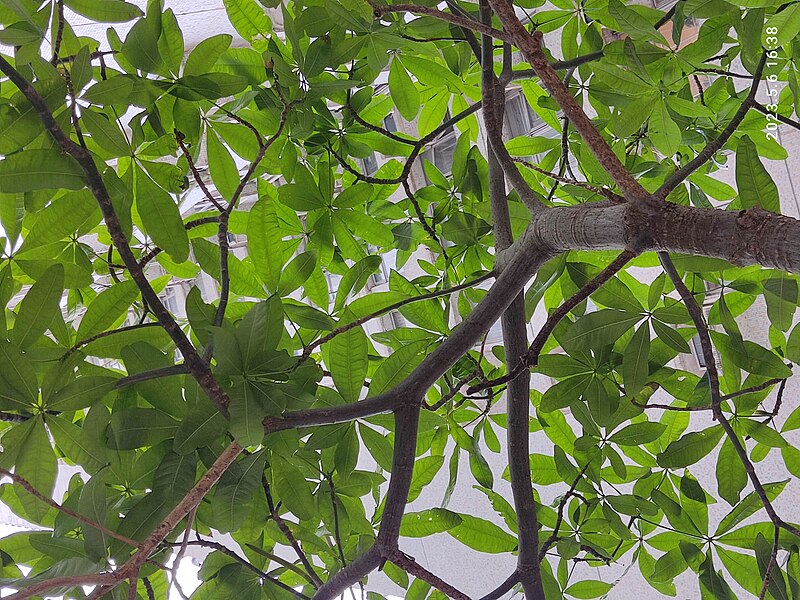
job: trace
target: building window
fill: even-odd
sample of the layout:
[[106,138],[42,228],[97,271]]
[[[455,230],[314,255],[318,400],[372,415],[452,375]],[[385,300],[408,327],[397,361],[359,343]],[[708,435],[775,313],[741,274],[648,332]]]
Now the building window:
[[518,93],[507,100],[505,110],[505,126],[508,136],[511,138],[528,135],[541,128],[546,124],[533,110],[522,93]]
[[385,331],[390,331],[396,329],[401,328],[406,326],[406,322],[404,318],[399,311],[395,310],[385,315],[382,319]]
[[503,336],[502,329],[501,319],[498,318],[492,325],[488,331],[485,338],[487,343],[499,342],[503,340]]
[[394,117],[393,113],[390,112],[383,120],[385,129],[390,132],[396,132],[398,131],[396,123]]
[[167,287],[159,296],[166,309],[171,313],[176,313],[179,309],[177,296],[173,287]]
[[364,175],[370,176],[377,172],[378,168],[378,163],[376,155],[373,153],[367,157],[362,160],[362,167]]
[[701,369],[705,369],[707,366],[700,339],[699,335],[695,335],[691,340],[691,347],[692,353],[697,361],[698,365]]

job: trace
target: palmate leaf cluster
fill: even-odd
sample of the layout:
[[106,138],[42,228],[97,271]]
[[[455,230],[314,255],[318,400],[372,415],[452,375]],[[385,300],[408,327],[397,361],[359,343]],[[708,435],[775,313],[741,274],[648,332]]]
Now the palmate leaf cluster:
[[[434,384],[422,388],[418,433],[401,440],[389,408],[340,419],[346,406],[389,395],[454,336],[499,274],[486,139],[476,102],[482,101],[480,35],[436,17],[430,1],[415,15],[382,11],[361,0],[223,1],[227,16],[240,38],[216,34],[189,48],[169,1],[150,0],[144,10],[122,0],[0,0],[2,54],[32,89],[4,79],[0,85],[0,215],[4,235],[0,279],[0,468],[17,478],[0,489],[0,501],[39,529],[0,539],[1,584],[21,590],[58,576],[75,578],[48,591],[84,599],[79,580],[124,564],[152,535],[233,440],[245,449],[212,488],[105,598],[167,598],[169,573],[162,566],[184,541],[209,547],[193,599],[307,597],[373,546],[385,513],[391,476],[412,469],[407,500],[425,499],[402,517],[400,539],[450,535],[466,553],[518,554],[521,529],[508,487],[509,472],[493,468],[506,436],[504,384],[466,392],[514,369],[502,342],[475,331],[476,345],[448,362],[425,364]],[[547,598],[601,598],[631,562],[658,594],[675,595],[674,578],[689,571],[697,598],[800,598],[799,539],[764,510],[796,481],[763,479],[760,494],[747,471],[767,461],[800,478],[800,452],[792,442],[800,417],[792,399],[775,400],[800,358],[797,276],[779,269],[739,265],[698,252],[671,255],[681,277],[706,314],[720,372],[718,387],[733,436],[712,415],[713,379],[690,366],[698,325],[654,252],[642,252],[557,322],[534,365],[529,458],[539,529],[542,587]],[[680,0],[669,12],[616,1],[523,0],[517,6],[546,37],[547,54],[626,169],[652,193],[736,118],[753,82],[771,82],[770,103],[746,112],[713,160],[692,171],[668,194],[669,203],[701,209],[781,211],[779,192],[765,165],[788,157],[770,125],[797,117],[800,2]],[[493,69],[548,130],[507,140],[508,154],[535,163],[519,167],[532,196],[547,208],[607,204],[619,185],[521,56],[508,62],[498,41]],[[617,252],[561,249],[542,265],[524,292],[526,318],[535,323],[590,284]],[[441,598],[448,590],[398,558],[382,565],[400,597]],[[177,284],[188,292],[171,329],[136,278],[119,240],[128,244],[155,295]],[[519,239],[532,217],[518,191],[508,191],[509,233]],[[476,486],[487,498],[471,515],[447,508],[457,486]],[[452,164],[442,170],[423,153],[443,135],[455,135]],[[106,195],[86,176],[90,169],[52,133],[57,128],[91,159]],[[761,344],[745,338],[742,324],[759,309],[767,313]],[[70,25],[82,20],[110,25],[103,40],[84,36]],[[53,493],[60,464],[79,466],[62,497]],[[453,1],[448,12],[478,22],[478,4]],[[213,532],[229,533],[239,548],[214,547]],[[187,205],[200,180],[206,197],[201,209]],[[387,264],[392,270],[380,292],[368,287]],[[202,376],[180,334],[211,371]],[[364,160],[380,154],[378,172],[364,174]],[[397,460],[399,444],[414,449],[411,464]],[[246,243],[247,255],[230,251],[230,236]],[[427,493],[434,480],[446,482],[443,497]],[[736,181],[723,182],[720,168],[733,167]],[[375,327],[393,311],[398,327]],[[403,126],[386,130],[389,116]]]

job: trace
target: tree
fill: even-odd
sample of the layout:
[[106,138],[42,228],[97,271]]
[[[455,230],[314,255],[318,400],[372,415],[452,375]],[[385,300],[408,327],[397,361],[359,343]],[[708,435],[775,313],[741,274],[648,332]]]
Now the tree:
[[[349,0],[270,1],[224,0],[229,18],[247,45],[222,34],[201,41],[184,57],[184,37],[172,9],[152,0],[144,12],[122,0],[2,0],[0,39],[14,54],[1,57],[0,216],[5,234],[0,289],[4,305],[0,355],[3,503],[42,529],[1,540],[3,585],[17,589],[14,600],[58,593],[73,598],[165,598],[173,577],[164,563],[193,545],[210,547],[197,597],[335,597],[381,568],[414,597],[497,598],[519,584],[528,599],[603,596],[612,583],[569,579],[569,564],[602,566],[631,556],[654,589],[674,594],[673,577],[691,568],[703,597],[734,598],[734,587],[762,599],[800,596],[799,529],[772,506],[788,481],[763,482],[756,463],[767,456],[800,476],[800,453],[783,434],[800,427],[800,412],[780,408],[792,361],[800,361],[800,329],[793,327],[800,269],[800,221],[780,214],[778,189],[761,159],[787,156],[774,133],[777,122],[796,128],[799,3],[681,0],[666,12],[611,0],[588,3],[492,0],[419,5]],[[443,532],[475,551],[517,553],[517,568],[496,590],[457,590],[400,549],[399,539]],[[448,462],[454,486],[461,450],[469,456],[470,477],[497,513],[496,522],[435,506],[413,514],[405,508]],[[534,113],[561,135],[502,137],[506,93],[518,84]],[[390,250],[400,271],[422,246],[432,257],[413,280],[393,271],[387,292],[359,294]],[[744,338],[739,328],[751,304],[764,300],[769,321],[769,348]],[[420,155],[453,126],[459,131],[448,175]],[[75,12],[97,23],[126,22],[124,40],[111,28],[105,42],[77,35],[69,23]],[[506,429],[511,497],[504,497],[483,454],[496,450]],[[176,280],[189,286],[184,319],[168,309],[160,292]],[[674,365],[696,337],[707,368],[701,377]],[[53,496],[58,460],[81,466],[62,500]],[[368,336],[371,322],[399,310],[407,326]],[[211,210],[179,212],[188,186],[200,189]],[[201,270],[219,284],[218,300],[204,299],[196,277]],[[525,329],[538,306],[549,315],[530,344]],[[692,467],[707,456],[716,464],[716,480],[694,476]],[[698,39],[680,41],[686,14],[702,21]],[[361,161],[377,151],[389,158],[375,174],[364,174]],[[561,489],[554,505],[543,504],[533,480]],[[484,334],[500,318],[504,345],[492,348]],[[734,162],[736,189],[719,180],[719,164]],[[708,504],[729,504],[727,515],[709,528]],[[388,130],[383,120],[391,111],[409,122],[407,131]],[[756,100],[765,80],[781,84],[767,105]],[[229,233],[247,238],[248,256],[232,253]],[[230,532],[240,548],[229,548],[210,538],[210,531]],[[554,381],[547,389],[531,389],[531,371]],[[357,470],[359,456],[375,460],[378,471]],[[651,283],[639,283],[629,269],[649,269]],[[531,455],[531,436],[554,448]],[[332,291],[324,273],[342,276]],[[504,398],[505,415],[490,409]]]

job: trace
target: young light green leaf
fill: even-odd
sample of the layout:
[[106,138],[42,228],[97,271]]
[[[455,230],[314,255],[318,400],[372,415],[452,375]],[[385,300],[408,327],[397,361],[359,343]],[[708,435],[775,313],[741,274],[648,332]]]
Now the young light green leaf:
[[[273,197],[267,194],[260,194],[259,200],[252,207],[249,212],[247,228],[248,248],[249,255],[257,274],[269,291],[273,292],[277,290],[283,269],[286,244],[283,239],[275,207],[275,201]],[[263,185],[259,179],[259,186]]]
[[459,514],[461,523],[449,529],[447,533],[468,547],[481,552],[493,554],[513,551],[517,546],[517,539],[492,522],[471,515]]
[[308,251],[297,255],[288,263],[282,273],[278,291],[281,296],[286,296],[302,285],[311,275],[317,265],[317,255],[313,252]]
[[356,402],[359,398],[367,374],[368,364],[368,341],[362,327],[356,326],[334,337],[330,343],[330,371],[335,385],[344,400],[349,403]]

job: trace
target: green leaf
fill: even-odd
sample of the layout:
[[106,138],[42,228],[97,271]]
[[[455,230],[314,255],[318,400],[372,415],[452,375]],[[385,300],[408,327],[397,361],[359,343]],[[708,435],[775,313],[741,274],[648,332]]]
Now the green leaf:
[[215,524],[223,532],[239,530],[247,514],[242,508],[261,485],[267,454],[266,450],[245,457],[237,462],[222,475],[213,498],[212,503]]
[[793,362],[800,365],[800,324],[797,324],[792,330],[788,338],[786,346],[786,357]]
[[82,99],[93,104],[104,106],[108,105],[126,103],[129,101],[134,89],[134,85],[132,80],[125,76],[115,76],[108,79],[99,81],[95,83],[83,93]]
[[131,148],[123,133],[115,121],[106,117],[102,114],[90,108],[87,108],[81,111],[81,121],[83,122],[84,130],[88,132],[94,142],[113,157],[130,156],[131,152]]
[[736,153],[736,182],[742,205],[746,208],[757,206],[775,213],[780,213],[781,206],[777,187],[769,173],[761,162],[755,145],[748,136],[742,136],[739,140]]
[[684,557],[680,547],[674,547],[656,561],[651,578],[654,582],[670,582],[678,575],[688,568],[688,563]]
[[661,100],[657,104],[650,118],[648,129],[648,136],[658,151],[667,157],[673,156],[679,149],[681,142],[681,129],[675,122],[670,115],[665,103]]
[[656,319],[652,319],[651,323],[656,334],[661,341],[671,348],[681,353],[689,353],[690,349],[688,344],[681,334],[676,329],[664,324]]
[[259,200],[250,208],[247,227],[248,253],[257,274],[269,291],[273,292],[277,290],[284,264],[284,249],[286,245],[283,241],[283,237],[275,208],[274,199],[267,194],[260,195]]
[[186,454],[208,445],[210,441],[221,436],[227,427],[226,419],[221,415],[198,385],[187,381],[184,391],[189,407],[175,435],[173,443],[173,450],[179,454]]
[[771,43],[768,47],[782,46],[795,39],[800,32],[800,4],[794,2],[787,3],[783,9],[770,17],[765,24],[764,29],[766,31],[772,28],[777,32],[774,37],[777,37],[777,43]]
[[388,80],[389,90],[393,100],[403,118],[409,121],[413,121],[419,111],[420,103],[420,95],[414,83],[405,68],[396,56],[392,61]]
[[77,464],[92,472],[106,464],[108,451],[104,440],[100,442],[92,438],[90,432],[76,425],[63,417],[51,415],[47,417],[47,424],[55,443],[64,455]]
[[212,130],[207,130],[206,140],[207,144],[208,166],[212,180],[219,193],[225,200],[230,201],[239,184],[239,174],[234,160],[228,150]]
[[444,456],[438,455],[432,455],[419,458],[415,461],[412,480],[409,493],[409,502],[413,502],[420,494],[424,488],[430,484],[441,469],[444,463]]
[[368,343],[367,338],[361,326],[356,326],[334,337],[330,344],[330,371],[335,385],[345,402],[351,403],[358,401],[367,374],[368,364]]
[[[37,417],[32,428],[19,449],[17,453],[14,469],[15,473],[29,482],[37,491],[46,496],[52,495],[57,473],[57,461],[49,440],[42,418]],[[17,486],[16,491],[26,515],[35,522],[41,521],[51,508],[40,500]]]
[[17,316],[12,333],[12,341],[23,350],[38,340],[49,327],[60,308],[60,303],[64,290],[64,270],[62,264],[55,264],[46,271],[28,291],[19,306]]
[[573,584],[563,591],[565,594],[578,599],[589,599],[601,597],[609,592],[615,585],[597,580],[584,580]]
[[317,265],[317,255],[313,252],[308,251],[297,255],[286,265],[281,276],[278,292],[281,296],[286,296],[302,285],[311,275]]
[[272,33],[272,28],[270,20],[265,13],[263,8],[254,0],[224,0],[224,5],[231,23],[244,39],[249,41],[257,51],[265,49],[268,35]]
[[739,502],[740,495],[747,483],[747,475],[744,466],[739,458],[731,441],[727,438],[723,443],[717,459],[716,473],[719,495],[732,506]]
[[161,19],[160,2],[151,1],[148,5],[146,16],[138,20],[130,30],[121,49],[123,56],[136,68],[146,72],[156,72],[163,63],[158,46],[158,41],[161,34]]
[[123,410],[118,409],[112,413],[107,439],[110,447],[117,450],[131,450],[154,445],[166,439],[173,438],[179,423],[162,411],[148,408],[128,408]]
[[36,190],[59,189],[80,190],[86,186],[83,170],[73,158],[56,150],[44,149],[28,150],[7,156],[0,162],[0,193],[32,192]]
[[465,545],[480,552],[494,554],[514,551],[517,546],[517,539],[493,523],[484,519],[470,515],[460,514],[461,523],[449,529],[447,533]]
[[[743,521],[763,508],[763,505],[760,498],[756,492],[751,492],[728,513],[720,522],[714,535],[715,538],[724,534]],[[783,490],[788,482],[788,480],[766,484],[764,486],[767,496],[770,501],[774,501]]]
[[666,425],[658,422],[642,422],[628,425],[613,434],[609,439],[610,442],[625,446],[636,446],[646,444],[657,440],[666,430]]
[[622,362],[623,382],[626,394],[631,397],[638,393],[647,382],[649,371],[648,359],[650,352],[650,331],[649,324],[645,321],[634,334],[632,339],[625,349]]
[[405,513],[403,516],[400,532],[401,537],[424,537],[438,533],[449,531],[463,523],[463,518],[458,514],[443,508],[435,508],[416,513]]
[[268,414],[259,398],[260,394],[254,385],[246,381],[232,389],[231,395],[230,414],[230,431],[239,444],[244,447],[260,445],[264,437],[263,419]]
[[[391,473],[393,461],[393,448],[391,442],[387,439],[386,435],[378,432],[366,426],[359,423],[358,430],[364,445],[380,467],[380,468]],[[414,472],[416,477],[417,468],[420,462],[432,457],[426,457],[415,461]]]
[[93,21],[109,23],[117,23],[126,22],[136,18],[142,16],[142,11],[136,6],[130,3],[120,0],[65,0],[65,5],[75,12]]
[[744,340],[740,348],[731,337],[711,330],[710,334],[714,344],[733,364],[749,373],[771,378],[785,378],[790,376],[791,372],[778,355],[753,342]]
[[201,75],[212,70],[222,54],[229,48],[233,39],[229,34],[219,34],[210,37],[199,42],[190,53],[184,66],[183,75]]
[[34,221],[17,254],[24,256],[25,252],[70,237],[84,225],[91,216],[98,213],[97,204],[91,195],[82,190],[68,193],[52,201],[43,209],[37,213]]
[[569,340],[573,344],[592,348],[612,344],[620,337],[642,319],[642,315],[635,313],[610,309],[605,309],[590,313],[580,318],[568,331],[567,336]]
[[361,291],[371,275],[377,271],[381,264],[382,260],[380,256],[374,255],[370,255],[362,259],[353,265],[344,275],[339,283],[336,293],[334,304],[334,311],[337,312],[343,307],[347,299],[351,293],[357,293]]
[[51,398],[45,400],[45,404],[48,409],[63,412],[74,411],[89,407],[96,401],[101,399],[113,389],[117,379],[113,377],[89,375],[79,377],[54,393]]
[[687,433],[678,440],[672,443],[662,452],[657,455],[657,463],[664,468],[682,468],[696,463],[712,451],[718,444],[724,433],[720,426],[713,426],[701,431]]
[[666,46],[667,43],[664,37],[644,17],[618,0],[611,0],[608,5],[609,12],[617,22],[624,32],[630,34],[632,38],[659,43]]
[[[92,521],[101,525],[106,525],[107,507],[106,493],[105,489],[106,485],[103,474],[95,474],[81,489],[78,506],[79,512]],[[86,524],[82,524],[86,550],[89,557],[96,561],[106,557],[109,540],[106,533],[96,528]]]
[[182,263],[188,258],[189,250],[189,243],[187,234],[177,205],[170,194],[154,181],[141,169],[136,167],[136,206],[144,228],[155,244],[167,252],[176,263]]
[[100,293],[88,306],[86,311],[81,319],[77,334],[78,340],[84,340],[107,329],[127,314],[129,307],[140,296],[139,288],[133,280],[126,280],[115,284]]
[[376,396],[391,389],[412,372],[422,359],[423,355],[428,349],[429,341],[419,341],[404,346],[398,349],[381,363],[372,378],[369,390],[369,396]]
[[316,513],[316,508],[310,485],[297,467],[292,464],[273,455],[270,461],[270,468],[272,472],[273,489],[277,495],[277,499],[281,500],[286,507],[301,520],[312,520]]

